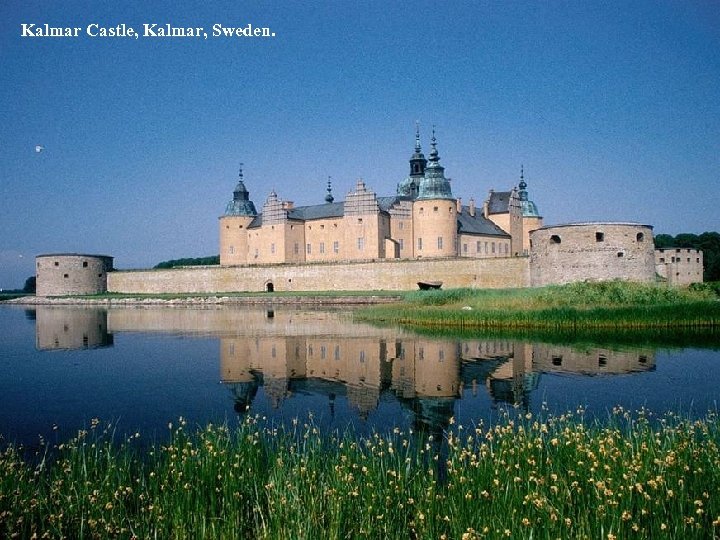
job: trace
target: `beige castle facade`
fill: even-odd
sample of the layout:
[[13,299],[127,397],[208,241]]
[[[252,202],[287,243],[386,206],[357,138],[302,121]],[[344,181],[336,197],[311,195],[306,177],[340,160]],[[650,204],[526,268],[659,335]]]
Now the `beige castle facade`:
[[654,250],[652,226],[637,223],[599,222],[546,226],[534,202],[530,200],[522,168],[518,186],[503,192],[491,190],[480,206],[471,197],[466,204],[454,195],[440,163],[434,132],[429,160],[424,157],[417,131],[414,152],[410,158],[410,172],[392,196],[379,196],[360,179],[342,202],[335,202],[329,181],[323,204],[297,207],[271,191],[258,213],[244,182],[242,170],[231,200],[219,220],[220,265],[163,270],[113,271],[111,256],[69,254],[37,256],[37,294],[42,297],[105,292],[154,294],[219,293],[243,291],[412,290],[423,282],[441,282],[445,288],[505,288],[539,286],[580,281],[621,280],[647,282],[664,281],[673,286],[703,281],[703,253],[693,250]]
[[335,202],[329,182],[324,204],[298,207],[291,202],[282,200],[272,190],[258,214],[245,186],[242,171],[232,200],[219,220],[220,266],[233,266],[296,263],[346,262],[460,257],[477,258],[509,257],[526,254],[529,248],[529,231],[543,224],[534,204],[527,197],[526,185],[521,173],[520,189],[499,193],[492,192],[482,206],[478,207],[472,197],[467,205],[453,195],[440,160],[434,135],[429,160],[424,157],[417,132],[415,150],[410,159],[410,175],[399,184],[395,196],[380,197],[360,179],[343,202]]

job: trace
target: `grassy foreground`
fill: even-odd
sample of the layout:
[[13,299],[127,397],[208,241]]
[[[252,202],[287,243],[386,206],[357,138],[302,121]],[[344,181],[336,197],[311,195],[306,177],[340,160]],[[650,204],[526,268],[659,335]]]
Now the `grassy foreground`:
[[407,294],[403,302],[365,309],[356,316],[362,320],[379,321],[423,327],[442,327],[522,330],[527,329],[562,330],[598,329],[619,330],[677,328],[720,329],[720,299],[711,288],[683,289],[651,284],[643,284],[614,281],[595,283],[578,283],[549,287],[498,290],[458,289],[422,291]]
[[528,415],[514,420],[507,415],[498,426],[455,426],[442,442],[403,432],[361,439],[321,435],[311,421],[281,432],[256,417],[247,417],[239,427],[211,426],[189,433],[182,419],[166,445],[154,445],[140,457],[133,437],[120,444],[96,422],[72,440],[27,460],[11,444],[0,456],[0,538],[328,538],[461,538],[712,538],[720,533],[720,426],[716,413],[694,421],[672,415],[653,419],[643,411],[632,415],[617,408],[607,424],[585,425],[581,411],[542,419]]

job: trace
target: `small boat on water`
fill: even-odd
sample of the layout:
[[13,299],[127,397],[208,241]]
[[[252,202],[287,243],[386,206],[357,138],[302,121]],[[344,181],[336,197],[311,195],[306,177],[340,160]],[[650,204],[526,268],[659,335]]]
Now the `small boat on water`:
[[443,283],[442,281],[419,281],[417,283],[420,290],[440,289]]

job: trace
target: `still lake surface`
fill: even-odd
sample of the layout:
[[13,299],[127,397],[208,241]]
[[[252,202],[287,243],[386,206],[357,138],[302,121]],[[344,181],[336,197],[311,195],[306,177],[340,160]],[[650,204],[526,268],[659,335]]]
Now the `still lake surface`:
[[671,411],[700,416],[717,408],[720,395],[720,345],[661,349],[650,345],[597,347],[549,344],[478,336],[471,339],[432,338],[397,328],[381,328],[353,321],[352,311],[234,306],[207,308],[173,307],[128,307],[96,308],[61,306],[0,306],[0,434],[5,440],[33,447],[41,436],[52,442],[65,440],[96,419],[114,423],[119,434],[140,432],[145,440],[162,440],[168,436],[168,424],[183,416],[190,425],[236,421],[247,414],[258,414],[279,425],[310,416],[325,431],[351,429],[360,434],[410,428],[439,432],[448,426],[451,418],[463,425],[493,421],[504,410],[561,413],[583,406],[591,417],[603,418],[617,405],[633,411],[644,407],[657,414]]

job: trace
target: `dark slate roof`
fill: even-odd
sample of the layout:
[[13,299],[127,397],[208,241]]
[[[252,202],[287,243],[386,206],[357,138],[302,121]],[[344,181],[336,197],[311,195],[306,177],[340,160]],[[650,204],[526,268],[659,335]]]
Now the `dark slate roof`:
[[302,221],[337,217],[342,217],[344,214],[344,202],[325,203],[317,205],[297,207],[290,209],[288,213],[288,219],[304,220]]
[[481,210],[476,209],[476,213],[474,217],[469,215],[469,207],[463,207],[462,213],[457,216],[459,234],[474,234],[481,235],[500,236],[510,238],[510,235],[504,231],[490,220],[484,217]]
[[509,202],[512,192],[491,192],[489,199],[488,213],[492,214],[505,213],[509,212]]

